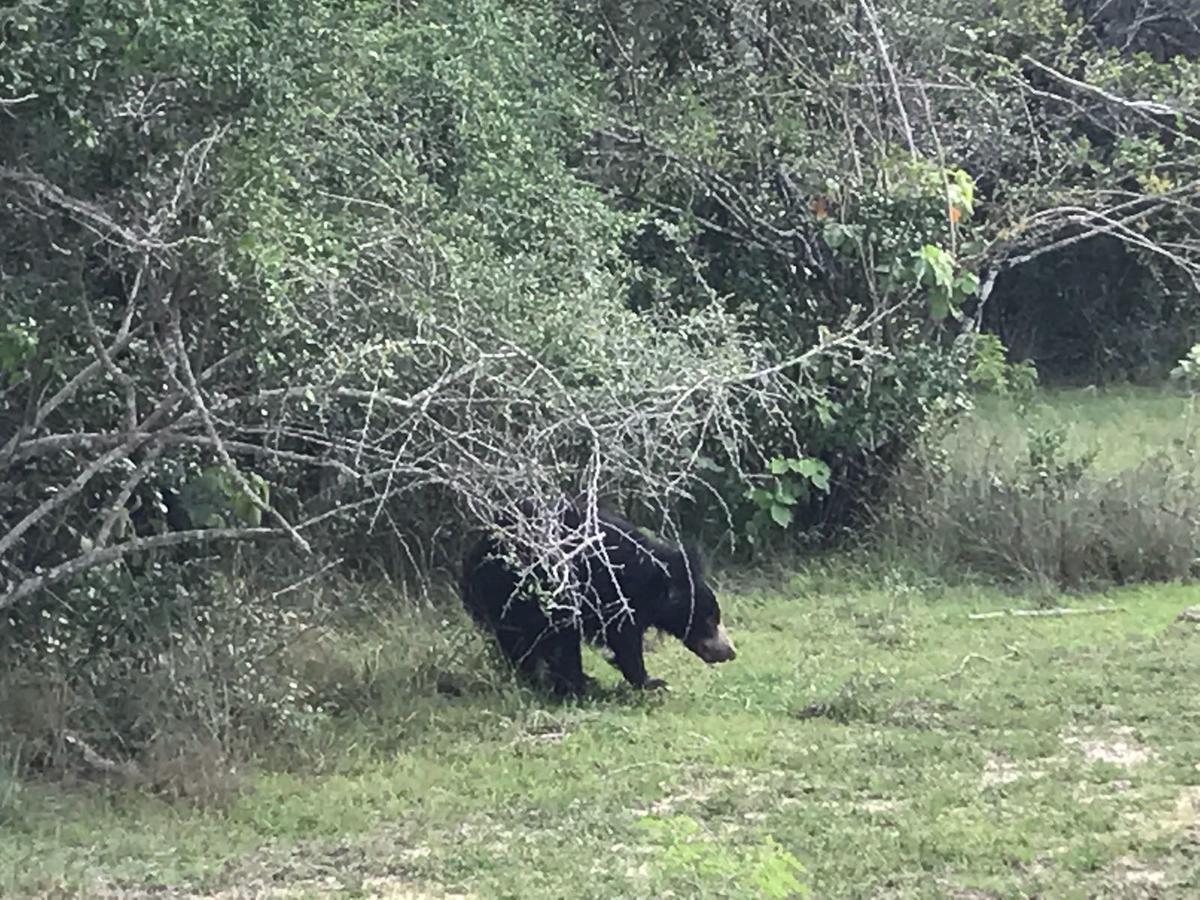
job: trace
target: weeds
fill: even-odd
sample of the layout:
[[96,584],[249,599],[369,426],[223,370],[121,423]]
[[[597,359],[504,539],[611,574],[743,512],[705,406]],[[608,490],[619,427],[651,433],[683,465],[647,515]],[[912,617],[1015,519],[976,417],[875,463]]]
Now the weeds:
[[22,800],[22,787],[21,744],[15,741],[8,748],[0,746],[0,827],[14,822],[19,818]]
[[413,731],[399,727],[432,698],[494,694],[505,672],[489,660],[487,646],[454,606],[417,605],[385,583],[368,587],[336,579],[292,593],[285,607],[250,577],[227,578],[203,598],[186,597],[187,608],[159,616],[169,627],[131,620],[107,647],[58,641],[54,653],[11,653],[6,667],[0,670],[0,759],[8,760],[18,747],[21,772],[73,773],[145,788],[163,797],[205,807],[226,807],[246,790],[246,766],[257,760],[282,769],[320,769],[327,765],[324,749],[348,720],[359,723],[366,745],[381,752]]
[[[446,626],[433,613],[385,615],[374,645],[343,623],[312,643],[347,661],[371,657],[374,706],[349,705],[317,721],[283,766],[261,758],[249,772],[239,764],[221,802],[194,809],[207,788],[173,773],[185,803],[168,803],[131,788],[69,789],[45,779],[26,779],[0,832],[0,896],[315,896],[359,886],[368,895],[559,898],[804,896],[920,898],[934,896],[1127,896],[1126,867],[1158,873],[1157,897],[1196,897],[1194,793],[1199,742],[1193,690],[1200,671],[1196,629],[1174,620],[1195,598],[1187,586],[1128,587],[1104,598],[1121,612],[1056,619],[971,620],[968,614],[1013,607],[1011,595],[978,586],[910,597],[903,610],[914,644],[896,647],[871,639],[872,628],[895,615],[895,589],[833,576],[827,566],[820,577],[746,595],[735,575],[726,575],[727,623],[745,649],[732,668],[705,669],[673,640],[654,652],[674,690],[652,699],[617,690],[619,675],[590,653],[586,666],[613,694],[553,707],[501,682],[475,693],[445,694],[425,675],[406,682],[407,666],[423,666],[419,643],[436,647]],[[210,766],[219,784],[216,747],[199,761],[162,744],[163,771]],[[484,665],[466,646],[446,667],[455,674]],[[138,759],[145,779],[162,779],[148,749]],[[795,711],[819,702],[830,714],[798,720]],[[1135,766],[1127,751],[1135,743],[1147,753]]]
[[815,701],[792,713],[797,719],[824,718],[842,724],[854,722],[874,722],[880,718],[882,710],[880,695],[885,689],[894,685],[894,681],[880,673],[865,673],[857,671],[850,675],[832,695],[825,699]]
[[990,438],[978,421],[964,427],[978,441],[971,453],[958,435],[917,455],[903,466],[881,521],[881,535],[941,570],[963,566],[991,578],[1071,589],[1110,583],[1158,582],[1193,577],[1200,573],[1200,441],[1192,425],[1197,421],[1191,403],[1176,397],[1179,419],[1159,433],[1160,445],[1141,445],[1136,458],[1130,455],[1131,436],[1093,422],[1088,439],[1081,440],[1065,421],[1074,413],[1084,420],[1090,405],[1061,406],[1057,423],[1035,415],[1020,445],[1012,440],[1018,418],[991,405]]
[[684,887],[709,895],[722,886],[748,888],[753,896],[770,900],[809,897],[812,891],[801,879],[806,870],[795,856],[768,835],[762,842],[748,847],[732,847],[706,833],[701,823],[689,816],[678,815],[663,819],[648,817],[640,822],[658,848],[650,881],[660,892]]

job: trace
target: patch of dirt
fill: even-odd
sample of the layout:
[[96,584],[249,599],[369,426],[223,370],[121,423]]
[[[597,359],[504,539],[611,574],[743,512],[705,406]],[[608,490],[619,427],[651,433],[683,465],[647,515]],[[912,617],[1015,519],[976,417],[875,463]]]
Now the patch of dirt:
[[517,723],[517,731],[511,746],[519,752],[526,749],[560,743],[583,724],[584,717],[557,716],[542,710],[535,710],[524,721]]
[[1176,617],[1176,621],[1181,622],[1187,622],[1200,624],[1200,606],[1194,606],[1185,609]]
[[669,817],[688,804],[700,804],[712,798],[722,786],[718,783],[698,783],[685,790],[678,791],[667,795],[657,800],[646,810],[636,810],[640,816],[651,815],[659,817]]
[[1064,745],[1080,753],[1089,762],[1099,762],[1129,768],[1153,761],[1156,757],[1153,749],[1138,742],[1133,736],[1133,728],[1121,727],[1105,734],[1089,733],[1070,735],[1063,738]]
[[[1126,813],[1122,818],[1128,831],[1140,839],[1158,840],[1184,836],[1189,843],[1200,846],[1200,785],[1184,786],[1172,804],[1155,812],[1139,811],[1135,813]],[[1146,868],[1135,860],[1132,869]]]
[[1166,892],[1172,887],[1172,880],[1166,871],[1143,863],[1133,857],[1123,857],[1106,871],[1102,882],[1105,887],[1104,893],[1097,896],[1117,896],[1134,900],[1157,900],[1162,897],[1175,895]]
[[110,888],[90,895],[105,900],[147,900],[158,897],[164,900],[298,900],[302,898],[344,897],[349,893],[359,897],[378,898],[382,900],[475,900],[471,895],[444,892],[398,877],[339,878],[333,875],[313,878],[303,878],[281,884],[256,879],[243,885],[212,891],[198,891],[190,889],[156,886],[121,888]]
[[625,871],[625,877],[631,881],[642,882],[649,882],[653,872],[652,866],[648,862],[644,862],[637,865],[628,865]]
[[945,728],[947,715],[958,710],[957,705],[944,701],[932,701],[919,698],[914,698],[895,703],[887,714],[886,721],[888,725],[911,728],[919,730],[940,730]]
[[1035,780],[1044,777],[1046,773],[1039,769],[1027,768],[1009,759],[996,755],[989,755],[980,778],[980,788],[988,788],[1006,785],[1025,779]]
[[873,798],[860,802],[859,807],[864,811],[873,814],[881,814],[895,811],[901,807],[901,803],[896,800],[877,798]]
[[468,900],[468,895],[436,892],[407,880],[391,877],[366,878],[361,881],[348,881],[328,876],[324,878],[298,882],[287,886],[270,888],[265,892],[258,888],[245,889],[241,888],[212,895],[201,895],[207,900],[250,900],[254,898],[271,898],[275,900],[290,900],[302,897],[340,897],[350,893],[362,897],[379,898],[383,900]]
[[1161,870],[1148,867],[1141,864],[1137,861],[1126,858],[1118,861],[1118,870],[1117,874],[1120,880],[1128,884],[1152,886],[1164,884],[1167,878],[1166,873]]
[[244,857],[229,861],[221,872],[203,881],[175,885],[111,882],[87,896],[115,900],[255,900],[299,900],[303,898],[339,898],[349,896],[395,900],[474,900],[473,895],[449,891],[440,885],[421,880],[416,874],[420,861],[432,855],[432,848],[407,842],[397,831],[385,830],[335,844],[310,842],[286,848],[265,847]]
[[[687,806],[700,805],[732,793],[744,797],[772,795],[772,806],[779,804],[778,787],[770,778],[762,773],[733,769],[690,773],[692,781],[657,799],[649,808],[636,808],[631,811],[639,817],[648,816],[667,817],[677,813]],[[746,813],[745,818],[752,821],[756,811],[751,810]]]
[[1074,790],[1074,797],[1077,803],[1083,806],[1087,806],[1102,800],[1108,800],[1132,790],[1133,783],[1125,779],[1117,779],[1102,785],[1086,784],[1078,784]]
[[1200,834],[1200,786],[1188,786],[1182,791],[1177,799],[1175,808],[1172,814],[1168,816],[1164,823],[1171,831],[1196,831]]
[[[1119,896],[1133,900],[1157,900],[1166,896],[1189,896],[1193,894],[1178,893],[1182,879],[1187,880],[1187,874],[1175,865],[1162,866],[1167,860],[1144,860],[1124,856],[1106,869],[1102,878],[1106,892],[1092,896]],[[1129,826],[1140,839],[1161,839],[1176,835],[1194,835],[1193,840],[1200,846],[1200,785],[1188,785],[1178,794],[1175,804],[1152,815],[1144,812],[1135,816],[1125,816]]]

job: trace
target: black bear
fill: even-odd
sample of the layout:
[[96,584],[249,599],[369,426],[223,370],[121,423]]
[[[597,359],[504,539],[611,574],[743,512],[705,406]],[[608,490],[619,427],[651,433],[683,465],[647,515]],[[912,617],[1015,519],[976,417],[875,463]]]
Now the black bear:
[[535,570],[524,582],[512,565],[511,549],[494,537],[484,537],[475,544],[464,560],[462,603],[478,625],[494,635],[504,656],[532,681],[547,677],[551,690],[559,696],[580,694],[591,680],[583,674],[581,654],[581,637],[611,653],[611,661],[631,685],[644,689],[664,688],[665,682],[647,675],[643,652],[644,633],[652,627],[674,635],[707,664],[732,660],[736,652],[721,624],[720,607],[712,590],[704,582],[695,551],[644,537],[627,521],[607,513],[599,513],[599,529],[604,547],[583,548],[580,527],[582,520],[577,510],[569,507],[560,520],[567,533],[568,550],[576,549],[572,564],[576,592],[569,602],[558,601],[547,610],[537,597],[547,591],[545,570]]

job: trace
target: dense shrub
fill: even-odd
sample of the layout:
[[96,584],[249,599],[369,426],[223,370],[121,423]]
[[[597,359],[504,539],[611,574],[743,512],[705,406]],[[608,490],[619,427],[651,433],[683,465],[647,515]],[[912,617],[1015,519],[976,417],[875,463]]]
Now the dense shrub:
[[[852,528],[891,486],[898,464],[966,406],[968,385],[1007,371],[1000,346],[979,340],[980,323],[1006,321],[1017,271],[1107,239],[1160,289],[1134,316],[1115,315],[1116,285],[1084,317],[1117,335],[1137,321],[1141,343],[1194,321],[1198,69],[1185,52],[1157,62],[1106,46],[1059,0],[858,3],[600,3],[307,1],[21,4],[0,13],[0,232],[11,237],[0,249],[0,664],[62,680],[71,720],[145,746],[147,730],[133,712],[141,685],[161,678],[219,685],[235,702],[223,712],[181,696],[172,706],[221,745],[251,722],[305,706],[274,668],[264,684],[224,674],[238,657],[256,658],[255,629],[284,644],[295,624],[275,594],[332,569],[413,589],[452,567],[467,529],[507,523],[553,567],[570,570],[540,524],[564,496],[609,501],[670,536],[685,524],[760,550],[802,532],[823,540]],[[223,597],[245,572],[249,545],[257,587],[232,610]],[[1014,316],[1040,318],[1065,287]],[[233,650],[206,658],[220,635]]]

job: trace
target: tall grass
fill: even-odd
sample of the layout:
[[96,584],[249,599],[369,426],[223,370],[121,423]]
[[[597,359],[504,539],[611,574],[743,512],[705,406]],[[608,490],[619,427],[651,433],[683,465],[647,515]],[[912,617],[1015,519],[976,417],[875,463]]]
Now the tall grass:
[[228,578],[209,587],[212,597],[203,608],[178,617],[169,634],[145,633],[140,641],[106,648],[61,644],[53,654],[0,657],[0,820],[18,798],[6,775],[15,772],[78,773],[145,788],[168,797],[216,807],[234,799],[243,786],[245,764],[260,761],[279,768],[320,768],[322,747],[350,721],[374,723],[370,740],[377,741],[434,695],[458,696],[494,690],[498,668],[484,662],[488,647],[449,598],[423,605],[382,581],[367,586],[337,576],[294,593],[284,605],[259,581],[250,575]]
[[1195,397],[1153,389],[1124,388],[1107,391],[1084,389],[1044,391],[1027,405],[995,397],[982,398],[973,414],[942,438],[926,446],[903,465],[880,519],[883,540],[937,567],[967,568],[992,578],[1073,589],[1097,584],[1172,580],[1200,575],[1200,408]]
[[1166,453],[1181,465],[1195,460],[1197,430],[1200,426],[1200,396],[1162,388],[1129,386],[1102,390],[1093,388],[1042,388],[1026,403],[986,394],[976,399],[974,412],[938,441],[950,465],[961,472],[986,465],[1019,465],[1025,458],[1028,433],[1061,430],[1067,439],[1063,451],[1076,456],[1094,452],[1094,473],[1117,473],[1133,469],[1152,456]]

